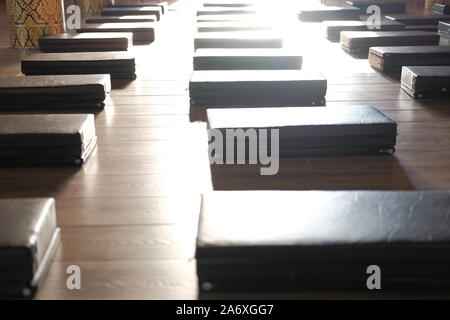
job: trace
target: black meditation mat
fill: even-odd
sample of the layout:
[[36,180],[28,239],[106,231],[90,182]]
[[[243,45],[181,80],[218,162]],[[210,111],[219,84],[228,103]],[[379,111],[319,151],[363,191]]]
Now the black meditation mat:
[[80,34],[68,33],[58,34],[46,36],[38,39],[39,51],[46,53],[77,52],[87,52],[110,51],[127,51],[132,46],[133,34],[129,32],[116,33],[96,32],[94,33],[78,33]]
[[197,49],[194,55],[194,70],[278,70],[301,69],[302,63],[302,56],[292,51],[281,49]]
[[115,8],[132,7],[159,7],[161,8],[161,13],[163,14],[167,13],[169,7],[168,2],[147,2],[143,1],[145,2],[140,2],[120,3],[110,4],[106,6],[109,7]]
[[433,12],[437,14],[442,14],[442,15],[446,14],[450,14],[450,5],[446,4],[444,4],[434,3],[433,8]]
[[101,32],[109,32],[113,33],[122,32],[131,32],[133,35],[133,41],[136,43],[142,42],[147,43],[153,42],[155,39],[155,32],[156,24],[151,22],[136,22],[134,23],[106,23],[92,24],[90,23],[81,25],[80,29],[76,29],[78,33]]
[[208,7],[251,7],[253,6],[255,2],[253,1],[233,0],[204,0],[203,2],[203,6],[207,8]]
[[224,14],[226,15],[201,15],[196,18],[197,23],[212,22],[216,23],[225,22],[239,22],[260,21],[264,21],[268,22],[272,21],[272,17],[266,17],[266,18],[259,15],[253,14],[241,14],[229,15]]
[[207,48],[281,48],[283,45],[283,40],[281,36],[273,32],[255,31],[251,32],[239,31],[233,32],[200,32],[195,35],[194,40],[194,49]]
[[341,37],[340,42],[343,49],[352,54],[361,54],[366,55],[369,51],[369,47],[384,46],[417,46],[438,45],[440,40],[438,33],[419,31],[345,31],[341,33]]
[[448,22],[440,21],[438,25],[438,30],[439,34],[447,38],[450,38],[450,23]]
[[362,0],[351,0],[346,2],[347,5],[359,8],[362,14],[367,14],[367,10],[369,6],[376,5],[380,10],[380,14],[398,14],[405,13],[407,4],[406,0],[400,1],[384,1],[376,0],[372,1]]
[[401,87],[409,94],[415,98],[420,99],[427,99],[431,98],[442,99],[450,97],[450,63],[446,66],[408,66],[402,68],[401,81]]
[[0,111],[31,111],[35,112],[52,111],[61,111],[65,112],[70,111],[81,111],[85,112],[89,109],[100,109],[104,107],[104,102],[111,90],[110,74],[90,75],[64,75],[13,77],[15,76],[8,76],[0,77]]
[[96,139],[94,117],[92,114],[21,114],[19,115],[2,115],[0,118],[0,166],[36,166],[81,165],[86,161],[96,144]]
[[197,10],[197,16],[208,15],[226,15],[245,14],[256,14],[257,10],[251,7],[204,7]]
[[441,21],[450,21],[450,15],[431,14],[423,15],[413,15],[402,14],[398,15],[389,15],[385,17],[386,20],[395,21],[402,23],[406,25],[436,25]]
[[258,22],[260,23],[249,21],[233,21],[229,22],[197,22],[197,32],[220,32],[243,31],[265,31],[270,30],[273,28],[267,23]]
[[39,53],[33,54],[28,57],[21,60],[21,70],[24,75],[59,75],[82,74],[110,74],[112,79],[120,79],[133,80],[136,78],[135,71],[135,58],[131,53],[122,51],[123,52],[87,52],[65,53]]
[[[340,37],[341,31],[371,31],[370,28],[373,26],[367,24],[367,21],[324,21],[323,24],[324,24],[325,34],[326,38],[331,41],[340,41]],[[405,25],[394,21],[383,21],[378,25],[379,29],[373,31],[396,31],[405,29]]]
[[[397,129],[397,124],[375,108],[368,106],[348,106],[344,107],[331,107],[313,108],[297,107],[275,108],[245,108],[207,109],[208,128],[215,129],[222,131],[224,138],[224,158],[226,154],[226,144],[234,142],[224,136],[228,129],[236,130],[259,129],[275,129],[279,131],[279,157],[288,157],[321,156],[343,155],[392,154],[396,143]],[[249,142],[242,145],[235,144],[235,148],[241,151],[258,151],[259,145],[253,145]],[[271,150],[271,144],[266,147]]]
[[320,73],[312,72],[305,72],[298,70],[233,70],[205,71],[194,71],[190,81],[189,89],[190,97],[190,110],[191,120],[205,120],[205,112],[207,108],[262,107],[305,106],[321,106],[325,104],[325,98],[327,87],[327,81]]
[[156,16],[152,15],[141,15],[119,16],[100,16],[90,15],[86,17],[85,22],[87,24],[111,23],[127,23],[148,22],[155,22],[157,21]]
[[309,22],[320,22],[328,20],[360,20],[360,9],[355,7],[344,7],[324,6],[320,6],[322,7],[307,9],[303,9],[298,12],[298,17],[300,21]]
[[103,16],[118,16],[141,15],[147,15],[145,16],[151,15],[156,16],[157,21],[161,20],[162,12],[162,8],[157,6],[150,6],[145,7],[106,7],[102,9],[101,14]]
[[59,242],[60,230],[56,225],[55,202],[53,198],[22,198],[20,199],[0,199],[0,298],[31,298],[36,292],[50,265]]
[[434,24],[430,24],[432,25],[405,25],[405,31],[420,31],[437,32],[438,30],[438,25]]
[[450,65],[450,46],[390,46],[388,47],[371,47],[369,53],[369,62],[372,67],[383,72],[390,73],[400,73],[403,66],[411,66],[446,65]]
[[203,194],[197,242],[197,272],[201,291],[261,292],[309,292],[313,291],[368,292],[369,275],[375,274],[368,267],[378,267],[381,273],[381,292],[448,292],[450,288],[450,221],[447,216],[450,205],[450,195],[448,191],[216,191]]

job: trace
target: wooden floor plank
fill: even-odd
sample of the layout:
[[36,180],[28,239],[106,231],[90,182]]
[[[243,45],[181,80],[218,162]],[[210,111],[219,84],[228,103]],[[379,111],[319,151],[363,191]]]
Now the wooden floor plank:
[[189,225],[162,225],[140,226],[101,226],[87,227],[83,226],[75,227],[62,227],[61,244],[58,249],[55,257],[55,261],[68,261],[72,260],[83,261],[121,261],[154,260],[189,259],[194,258],[195,252],[196,227],[194,223]]
[[133,201],[129,201],[129,197],[80,198],[75,199],[71,198],[59,199],[56,205],[58,222],[60,226],[110,226],[133,225],[153,225],[176,224],[186,224],[195,225],[198,216],[200,204],[200,195],[194,196],[187,194],[181,194],[177,196],[173,195],[165,197],[133,197]]
[[[197,286],[195,272],[195,262],[186,260],[154,261],[81,261],[71,260],[63,262],[54,262],[50,269],[42,287],[37,294],[37,299],[106,299],[154,299],[197,299]],[[70,265],[78,265],[82,271],[81,284],[81,290],[68,290],[64,280],[67,276],[66,271]]]

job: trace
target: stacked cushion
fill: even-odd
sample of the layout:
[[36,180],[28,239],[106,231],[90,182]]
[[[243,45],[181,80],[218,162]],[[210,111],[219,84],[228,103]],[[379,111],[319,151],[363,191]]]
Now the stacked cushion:
[[106,7],[102,9],[101,14],[103,16],[118,16],[141,15],[147,15],[145,16],[151,15],[156,16],[157,21],[159,21],[162,15],[162,8],[158,6],[149,6],[145,7]]
[[383,72],[390,73],[400,73],[402,66],[416,66],[439,65],[450,65],[450,46],[390,46],[388,47],[371,47],[369,53],[369,62],[372,67]]
[[200,290],[207,291],[258,292],[312,291],[367,292],[368,277],[374,272],[367,272],[369,266],[375,265],[381,267],[381,287],[383,292],[408,291],[424,292],[450,290],[450,228],[448,216],[450,197],[448,191],[263,191],[216,191],[203,195],[197,243],[197,270]]
[[87,24],[112,23],[128,23],[149,22],[155,22],[157,21],[156,16],[152,15],[142,15],[120,16],[97,16],[91,15],[87,17],[86,18],[85,23]]
[[250,32],[201,32],[197,33],[194,39],[194,49],[205,48],[281,48],[283,44],[282,38],[278,35],[272,32],[268,32],[268,33],[260,31]]
[[291,51],[280,49],[199,49],[195,51],[194,60],[194,70],[266,70],[301,69],[302,63],[302,56]]
[[226,70],[222,71],[194,71],[189,86],[191,114],[191,119],[198,117],[204,119],[206,108],[237,107],[261,107],[302,106],[319,106],[324,105],[327,86],[327,80],[319,73],[312,73],[295,70]]
[[[371,24],[368,27],[367,21],[323,21],[325,32],[325,37],[331,41],[340,41],[340,35],[341,31],[370,31]],[[405,25],[394,21],[383,21],[378,25],[379,29],[373,31],[392,31],[403,30],[405,29]]]
[[82,165],[91,153],[96,144],[96,138],[94,120],[94,116],[90,114],[31,114],[27,115],[2,115],[0,118],[0,166],[33,166]]
[[0,111],[32,111],[36,112],[51,111],[82,111],[86,112],[87,109],[100,109],[104,107],[104,102],[108,95],[111,89],[110,76],[107,74],[102,74],[94,75],[73,75],[39,76],[15,77],[10,76],[0,77]]
[[121,32],[131,32],[133,35],[133,42],[142,42],[149,43],[155,40],[155,24],[150,22],[138,22],[136,23],[110,23],[90,24],[86,24],[82,25],[80,29],[77,29],[77,32],[81,33],[92,32],[110,32],[114,33]]
[[360,16],[360,9],[355,7],[342,7],[326,6],[311,9],[301,10],[298,13],[298,17],[300,21],[309,22],[320,22],[328,20],[359,20]]
[[33,54],[28,57],[21,60],[21,69],[23,74],[28,75],[60,75],[83,74],[110,74],[112,79],[122,79],[133,80],[136,78],[135,71],[135,59],[133,55],[127,52],[78,52],[76,53],[39,53]]
[[401,87],[408,93],[415,98],[421,99],[424,98],[448,98],[450,95],[450,65],[448,66],[410,66],[402,68],[401,81]]
[[[305,107],[241,109],[208,109],[207,114],[209,128],[219,130],[223,133],[225,145],[234,141],[227,141],[225,133],[229,130],[264,129],[268,130],[275,129],[279,131],[279,157],[325,156],[342,155],[392,154],[396,143],[397,127],[396,123],[374,108],[369,106],[347,106],[343,107],[303,108]],[[248,154],[252,151],[257,151],[258,145],[245,144],[239,147]],[[226,155],[226,148],[224,147],[224,155]]]
[[38,42],[40,51],[44,53],[78,52],[118,51],[127,51],[132,45],[132,40],[133,34],[128,32],[126,33],[110,33],[97,32],[93,33],[89,33],[73,34],[71,33],[57,34],[39,38]]
[[346,31],[341,33],[341,44],[344,50],[353,54],[367,54],[370,47],[381,46],[415,46],[438,45],[440,38],[438,34],[429,32],[419,31],[383,31],[379,32],[371,31]]
[[60,231],[56,224],[55,205],[54,198],[24,198],[22,199],[0,199],[0,297],[7,298],[31,298],[37,290],[49,267],[53,258],[59,241]]

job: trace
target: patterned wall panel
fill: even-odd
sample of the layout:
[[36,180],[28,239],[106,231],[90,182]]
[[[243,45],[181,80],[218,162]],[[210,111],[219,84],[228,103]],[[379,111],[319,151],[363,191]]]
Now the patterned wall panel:
[[7,5],[8,17],[10,28],[10,36],[12,48],[23,48],[34,49],[38,47],[38,39],[42,36],[64,32],[64,20],[61,0],[7,0]]

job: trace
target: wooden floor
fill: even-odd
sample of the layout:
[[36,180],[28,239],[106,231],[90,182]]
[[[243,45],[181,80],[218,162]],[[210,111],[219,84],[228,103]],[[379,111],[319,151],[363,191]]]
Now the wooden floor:
[[[194,299],[198,296],[194,256],[197,219],[201,192],[212,188],[207,152],[206,128],[201,124],[189,124],[188,117],[189,102],[187,88],[192,66],[192,41],[194,15],[179,2],[179,10],[170,10],[159,26],[156,43],[134,48],[138,65],[138,79],[123,88],[114,90],[105,110],[96,116],[98,147],[85,166],[78,170],[71,168],[0,168],[0,197],[55,196],[58,222],[62,229],[62,239],[54,262],[36,299]],[[288,45],[299,47],[304,53],[304,69],[321,71],[328,80],[327,107],[337,108],[347,104],[369,104],[381,110],[400,124],[396,156],[309,158],[281,161],[280,175],[260,177],[252,167],[242,166],[231,169],[214,168],[214,186],[218,189],[410,189],[427,190],[450,189],[450,110],[449,101],[417,102],[401,90],[398,81],[375,72],[365,59],[357,60],[344,53],[339,46],[324,39],[320,24],[300,24],[294,20],[286,25]],[[18,75],[20,57],[29,53],[9,48],[4,2],[0,2],[0,74],[5,75]],[[70,291],[66,287],[66,267],[77,264],[82,270],[82,289]]]

